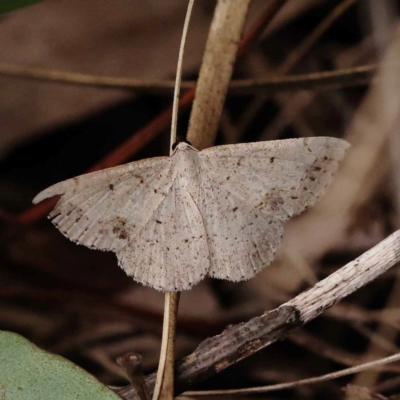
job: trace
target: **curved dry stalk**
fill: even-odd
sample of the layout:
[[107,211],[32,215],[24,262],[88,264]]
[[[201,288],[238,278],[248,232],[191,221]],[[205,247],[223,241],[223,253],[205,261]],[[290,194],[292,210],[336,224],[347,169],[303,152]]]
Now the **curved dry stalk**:
[[179,107],[179,99],[182,76],[183,59],[186,41],[188,29],[193,7],[194,3],[194,0],[189,0],[187,11],[185,19],[184,24],[181,42],[179,51],[177,68],[175,85],[174,90],[173,102],[172,117],[171,127],[170,150],[171,155],[173,151],[172,146],[176,142],[177,136],[177,123]]
[[321,72],[297,75],[291,75],[283,77],[278,76],[265,79],[261,78],[237,80],[230,81],[229,89],[229,93],[233,95],[247,95],[257,93],[268,95],[278,93],[284,91],[311,90],[321,91],[322,90],[332,90],[355,86],[365,85],[370,83],[375,72],[377,71],[378,65],[373,64],[362,66],[349,68],[345,68],[333,71],[325,71]]
[[309,384],[313,384],[346,376],[370,369],[375,369],[385,364],[394,362],[400,360],[400,353],[397,354],[355,366],[331,373],[315,377],[300,380],[292,382],[283,383],[265,386],[241,389],[207,391],[200,391],[186,392],[185,395],[198,397],[198,396],[221,395],[238,395],[259,393],[263,393],[282,390],[289,389]]
[[[247,95],[256,93],[273,94],[283,91],[310,90],[333,90],[341,88],[365,85],[369,84],[378,66],[375,64],[357,67],[340,69],[338,70],[280,77],[234,80],[229,83],[228,93],[232,95]],[[107,89],[116,89],[170,95],[176,85],[174,80],[139,80],[134,78],[91,75],[44,68],[28,67],[0,62],[0,75],[8,76],[25,79],[39,80],[49,82],[81,86],[90,86]],[[194,89],[196,81],[181,81],[181,89]]]

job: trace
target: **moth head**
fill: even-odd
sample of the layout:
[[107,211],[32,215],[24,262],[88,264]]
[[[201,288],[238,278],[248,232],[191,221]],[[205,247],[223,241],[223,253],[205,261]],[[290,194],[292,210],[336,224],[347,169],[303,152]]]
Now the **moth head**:
[[174,153],[178,150],[183,150],[190,149],[195,150],[191,143],[185,139],[181,139],[177,138],[179,139],[172,145],[173,154]]

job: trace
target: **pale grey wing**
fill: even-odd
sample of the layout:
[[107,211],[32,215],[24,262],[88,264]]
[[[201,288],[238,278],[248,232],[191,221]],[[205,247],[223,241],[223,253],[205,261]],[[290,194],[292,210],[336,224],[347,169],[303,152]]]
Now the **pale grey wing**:
[[132,163],[84,175],[55,184],[38,194],[33,201],[36,203],[46,198],[58,195],[63,195],[49,216],[52,221],[65,236],[78,243],[95,249],[116,251],[126,245],[147,223],[152,217],[161,202],[166,198],[174,179],[171,157],[161,157]]
[[210,275],[219,278],[237,281],[250,278],[273,260],[274,254],[280,242],[282,233],[282,222],[312,205],[323,194],[349,145],[343,140],[331,138],[308,138],[213,147],[200,152],[200,164],[202,180],[202,198],[200,206],[209,242],[211,262]]
[[282,221],[302,212],[308,207],[313,205],[316,201],[325,191],[338,167],[338,163],[342,159],[349,144],[344,140],[327,137],[317,137],[313,138],[292,139],[213,147],[200,152],[200,156],[202,172],[219,185],[224,185],[231,194],[257,209]]
[[200,207],[203,218],[207,236],[211,263],[209,273],[211,277],[233,281],[242,281],[252,277],[264,267],[271,263],[282,236],[282,222],[278,219],[259,211],[231,193],[228,185],[222,185],[211,179],[202,171],[202,181]]
[[203,278],[208,271],[210,266],[208,246],[203,220],[197,207],[185,186],[177,175],[168,194],[155,211],[152,217],[136,236],[130,239],[128,244],[121,250],[117,254],[120,266],[137,281],[162,291],[180,291],[189,289]]

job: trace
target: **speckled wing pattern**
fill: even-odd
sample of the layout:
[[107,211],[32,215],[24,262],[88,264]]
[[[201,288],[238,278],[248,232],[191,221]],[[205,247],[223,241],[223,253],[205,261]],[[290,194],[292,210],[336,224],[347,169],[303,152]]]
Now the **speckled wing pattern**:
[[159,290],[170,291],[188,289],[205,275],[209,266],[207,243],[204,227],[200,213],[181,180],[172,157],[160,157],[128,164],[84,175],[61,182],[46,189],[34,198],[35,203],[52,196],[62,194],[61,198],[49,216],[56,227],[67,237],[77,243],[94,249],[115,251],[121,268],[136,280]]
[[165,198],[164,194],[172,184],[172,175],[171,160],[168,156],[154,159],[146,160],[79,176],[56,184],[44,190],[35,197],[33,202],[37,203],[48,197],[63,195],[49,216],[56,227],[67,237],[73,241],[91,248],[106,250],[118,251],[126,245],[128,236],[134,237],[152,216],[155,208]]
[[209,240],[211,265],[209,275],[216,278],[238,281],[250,278],[271,262],[280,243],[283,231],[283,222],[313,205],[324,192],[331,181],[340,161],[349,145],[346,141],[328,137],[280,140],[213,147],[200,152],[200,159],[202,186],[201,210]]
[[315,138],[295,139],[213,147],[199,152],[185,143],[180,143],[172,156],[149,159],[76,177],[49,187],[34,198],[35,203],[52,196],[63,195],[49,216],[62,233],[75,242],[91,248],[116,252],[120,267],[137,281],[163,291],[179,291],[188,289],[208,274],[213,277],[235,281],[248,279],[272,261],[283,232],[282,223],[312,205],[325,190],[349,144],[341,139],[319,137]]
[[178,174],[169,190],[168,194],[155,210],[151,218],[134,239],[117,254],[119,262],[123,269],[137,281],[163,291],[180,291],[189,289],[206,275],[209,265],[207,239],[202,218],[194,201]]

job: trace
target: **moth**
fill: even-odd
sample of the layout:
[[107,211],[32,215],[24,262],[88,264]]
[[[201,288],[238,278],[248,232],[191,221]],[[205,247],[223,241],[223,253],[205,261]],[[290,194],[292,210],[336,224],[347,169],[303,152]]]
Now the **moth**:
[[56,227],[69,239],[90,248],[115,252],[121,268],[136,281],[162,291],[181,291],[189,289],[206,276],[233,281],[247,280],[271,263],[282,238],[284,222],[314,204],[325,191],[349,145],[345,140],[328,137],[315,137],[217,146],[198,151],[185,141],[178,143],[171,156],[147,159],[79,176],[56,184],[39,193],[34,199],[34,204],[56,195],[63,195],[49,216]]

